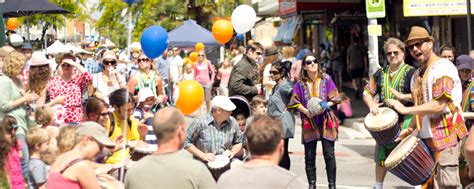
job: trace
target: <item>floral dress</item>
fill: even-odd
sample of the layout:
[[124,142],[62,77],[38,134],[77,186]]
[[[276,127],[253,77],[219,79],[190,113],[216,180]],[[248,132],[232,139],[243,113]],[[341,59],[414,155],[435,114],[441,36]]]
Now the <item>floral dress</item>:
[[64,104],[54,107],[55,115],[56,120],[63,123],[77,123],[81,121],[82,115],[82,95],[85,90],[92,81],[92,76],[87,72],[82,73],[84,74],[80,74],[71,80],[66,82],[58,76],[51,79],[48,90],[52,100],[58,96],[63,96],[65,99]]

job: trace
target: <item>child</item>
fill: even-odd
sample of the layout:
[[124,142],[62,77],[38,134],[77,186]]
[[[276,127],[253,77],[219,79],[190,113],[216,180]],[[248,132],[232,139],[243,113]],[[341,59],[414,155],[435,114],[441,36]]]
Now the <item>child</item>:
[[45,162],[42,159],[42,154],[46,154],[49,148],[50,137],[45,129],[37,127],[31,129],[27,135],[26,139],[30,155],[29,167],[30,175],[29,183],[33,188],[37,189],[44,189],[45,187],[47,173],[48,173]]
[[152,92],[149,88],[143,88],[139,93],[139,104],[137,108],[135,108],[133,115],[139,122],[139,124],[144,125],[146,125],[148,130],[144,140],[149,144],[157,144],[156,137],[154,133],[152,123],[152,119],[151,119],[154,115],[152,111],[152,108],[155,103],[155,99],[156,99]]
[[343,124],[345,119],[351,117],[352,117],[352,112],[350,98],[344,93],[340,93],[340,97],[341,103],[337,105],[337,116],[339,120],[339,124]]
[[246,118],[243,112],[237,112],[235,117],[238,125],[242,132],[243,133],[245,132],[246,124]]
[[35,113],[35,120],[39,127],[45,130],[48,134],[50,138],[49,145],[50,143],[48,150],[44,153],[42,155],[42,160],[48,164],[50,165],[55,160],[57,151],[57,143],[56,138],[59,134],[59,128],[55,126],[51,126],[54,124],[54,117],[53,119],[54,114],[51,107],[49,106],[44,106],[37,108],[37,109]]
[[77,143],[76,138],[76,131],[77,127],[76,126],[66,125],[61,127],[59,134],[57,138],[58,156],[66,152],[71,150],[76,144]]
[[[184,67],[183,72],[179,79],[180,82],[187,80],[193,80],[194,78],[193,64],[192,63],[188,63],[183,66]],[[174,88],[173,94],[173,98],[174,102],[177,102],[179,95],[179,84],[177,81],[174,85],[173,90]]]
[[[10,187],[12,189],[24,189],[25,187],[24,178],[22,174],[21,162],[20,161],[20,156],[22,149],[21,142],[17,139],[15,134],[18,127],[16,119],[12,116],[6,115],[3,119],[0,126],[0,160],[0,170],[2,170],[8,178]],[[0,183],[4,184],[0,180]]]
[[253,113],[247,120],[247,121],[246,125],[250,125],[250,124],[254,119],[254,117],[267,114],[267,100],[265,100],[264,96],[258,95],[252,98],[251,104]]

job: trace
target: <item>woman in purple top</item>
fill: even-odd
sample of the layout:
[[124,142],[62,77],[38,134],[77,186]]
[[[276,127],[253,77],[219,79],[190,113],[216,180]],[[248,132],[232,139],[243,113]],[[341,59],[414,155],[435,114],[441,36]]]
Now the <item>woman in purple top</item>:
[[[316,168],[315,161],[317,140],[320,140],[323,147],[323,153],[326,165],[326,170],[329,184],[329,188],[335,188],[336,176],[336,164],[334,152],[334,146],[338,133],[337,119],[335,118],[334,109],[332,106],[336,104],[336,99],[339,95],[336,86],[330,77],[322,72],[320,64],[314,55],[308,55],[303,58],[300,79],[294,85],[292,98],[290,102],[290,108],[296,108],[300,113],[302,124],[302,141],[305,151],[305,168],[310,188],[316,188]],[[324,110],[316,112],[308,110],[308,102],[312,99],[318,98],[322,100],[319,104]]]

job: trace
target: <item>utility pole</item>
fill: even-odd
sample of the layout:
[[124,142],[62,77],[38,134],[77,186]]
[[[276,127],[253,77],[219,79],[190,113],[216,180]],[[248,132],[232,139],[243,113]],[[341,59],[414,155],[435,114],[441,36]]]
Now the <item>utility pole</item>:
[[471,4],[470,0],[467,0],[467,27],[468,43],[468,52],[472,50],[472,44],[471,27]]

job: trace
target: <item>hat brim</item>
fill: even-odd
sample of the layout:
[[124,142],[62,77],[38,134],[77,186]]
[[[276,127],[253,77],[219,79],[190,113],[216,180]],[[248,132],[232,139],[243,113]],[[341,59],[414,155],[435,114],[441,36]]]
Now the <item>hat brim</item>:
[[75,62],[71,59],[64,59],[63,62],[71,65],[75,64]]
[[43,62],[32,62],[30,66],[42,66],[49,65],[49,62],[47,61]]
[[113,148],[115,147],[115,143],[113,143],[113,142],[108,139],[110,138],[99,136],[95,137],[92,137],[96,140],[101,144],[108,148]]
[[434,41],[434,37],[430,36],[426,37],[414,37],[410,38],[405,41],[406,44],[410,42],[410,41],[417,40],[429,40]]
[[470,65],[464,64],[460,64],[462,65],[456,66],[457,70],[461,70],[465,69],[472,70],[472,66]]

